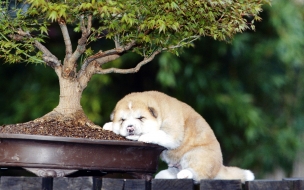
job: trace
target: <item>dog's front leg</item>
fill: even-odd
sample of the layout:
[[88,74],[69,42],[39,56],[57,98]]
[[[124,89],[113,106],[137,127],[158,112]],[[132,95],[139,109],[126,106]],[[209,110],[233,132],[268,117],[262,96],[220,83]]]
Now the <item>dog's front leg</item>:
[[170,135],[161,130],[157,130],[157,131],[150,132],[142,135],[139,137],[138,141],[141,141],[147,143],[151,143],[160,145],[169,149],[173,149],[177,148],[180,144],[181,143],[177,141]]
[[136,135],[130,135],[125,137],[130,140],[137,141],[138,140],[140,136]]
[[119,134],[119,131],[120,127],[119,123],[109,122],[107,124],[106,122],[103,126],[103,130],[107,130],[112,131],[117,134]]
[[103,129],[106,130],[113,131],[113,122],[108,122],[103,125]]

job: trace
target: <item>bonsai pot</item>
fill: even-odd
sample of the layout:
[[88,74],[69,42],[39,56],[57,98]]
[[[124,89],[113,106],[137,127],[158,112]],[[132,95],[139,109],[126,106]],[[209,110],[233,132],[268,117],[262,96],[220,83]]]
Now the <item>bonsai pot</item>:
[[137,175],[137,177],[149,179],[151,178],[151,174],[157,172],[159,154],[166,148],[156,145],[133,141],[101,140],[94,140],[90,139],[50,136],[29,135],[19,134],[6,134],[0,133],[0,167],[22,167],[34,173],[39,176],[46,177],[56,177],[65,176],[79,170],[99,170],[103,172],[129,172]]

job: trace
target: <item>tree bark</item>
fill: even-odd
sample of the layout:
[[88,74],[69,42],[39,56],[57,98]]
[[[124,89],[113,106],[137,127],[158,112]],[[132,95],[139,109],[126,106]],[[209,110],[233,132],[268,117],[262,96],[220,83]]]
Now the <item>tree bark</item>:
[[59,103],[58,106],[53,110],[59,113],[64,115],[67,114],[71,114],[83,109],[81,108],[80,102],[83,90],[80,86],[78,81],[75,79],[66,79],[62,77],[59,77],[60,93],[59,99]]
[[58,75],[60,90],[59,101],[58,105],[54,108],[54,110],[49,113],[38,119],[39,120],[43,122],[48,122],[55,119],[56,120],[61,121],[65,123],[67,121],[72,121],[78,125],[81,125],[85,127],[98,128],[100,128],[100,126],[96,125],[90,120],[86,116],[80,103],[81,101],[82,93],[85,88],[87,85],[86,83],[84,86],[80,83],[78,78],[74,77],[70,77],[66,78],[63,76]]

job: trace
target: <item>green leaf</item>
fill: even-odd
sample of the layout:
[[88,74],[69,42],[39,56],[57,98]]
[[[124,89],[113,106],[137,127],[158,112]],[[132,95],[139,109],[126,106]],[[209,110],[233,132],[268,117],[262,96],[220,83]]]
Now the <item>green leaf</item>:
[[40,26],[40,28],[41,34],[46,33],[44,34],[48,35],[47,27],[45,26]]
[[48,19],[52,21],[53,22],[57,20],[58,18],[58,16],[57,11],[51,11],[51,12],[48,17]]

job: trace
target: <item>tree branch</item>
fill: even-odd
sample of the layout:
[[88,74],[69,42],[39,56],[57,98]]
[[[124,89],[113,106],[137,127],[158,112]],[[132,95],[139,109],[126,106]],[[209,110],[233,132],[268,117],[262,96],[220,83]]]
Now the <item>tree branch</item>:
[[72,54],[72,46],[69,34],[66,23],[65,22],[63,19],[60,19],[58,22],[61,29],[61,31],[63,35],[65,45],[66,49],[66,59],[69,59]]
[[[54,69],[55,69],[56,73],[58,74],[61,68],[61,64],[57,57],[50,52],[47,48],[38,41],[36,40],[34,40],[34,43],[35,47],[43,53],[43,57],[42,57],[46,64]],[[19,35],[23,37],[32,38],[32,36],[27,32],[25,32],[20,29],[17,31],[18,35]],[[19,37],[18,38],[19,40]]]
[[118,35],[117,34],[114,38],[115,46],[116,50],[118,48],[120,48],[121,44],[120,45],[120,40]]
[[119,46],[121,47],[113,49],[103,52],[104,51],[99,51],[99,52],[87,58],[87,60],[86,60],[88,63],[94,60],[104,57],[115,54],[119,54],[118,55],[123,53],[129,50],[135,46],[136,45],[135,41],[133,41],[124,46]]
[[[79,77],[81,77],[84,73],[86,69],[86,68],[92,61],[99,60],[99,59],[113,55],[119,56],[123,53],[129,50],[136,45],[135,41],[133,41],[128,44],[124,46],[119,48],[113,49],[103,52],[104,51],[99,51],[99,52],[87,58],[84,62],[79,72]],[[102,65],[108,62],[106,62],[96,61]]]
[[86,48],[86,43],[89,36],[91,32],[92,22],[92,16],[90,15],[88,16],[87,27],[85,25],[84,16],[81,16],[81,20],[80,22],[82,34],[81,38],[78,41],[78,45],[75,51],[72,55],[69,61],[69,62],[74,63],[76,62],[81,55],[85,52]]
[[105,57],[100,58],[97,60],[92,61],[85,69],[83,72],[83,74],[78,79],[80,85],[79,86],[80,90],[84,90],[82,89],[86,88],[87,84],[90,80],[92,76],[96,73],[102,64],[112,61],[120,57],[119,55],[115,54],[114,55],[110,55]]
[[38,48],[43,54],[43,56],[42,57],[46,64],[47,65],[53,68],[54,70],[55,68],[55,70],[58,75],[60,70],[61,72],[61,63],[59,59],[58,61],[58,58],[49,51],[46,47],[36,40],[34,42],[36,48]]
[[84,15],[81,15],[80,20],[80,25],[82,33],[81,37],[78,41],[78,44],[76,49],[73,54],[70,55],[72,56],[67,56],[68,59],[65,59],[63,65],[63,71],[62,76],[65,78],[74,78],[76,74],[77,66],[76,62],[81,55],[85,52],[87,40],[91,32],[92,16],[90,15],[88,16],[87,23],[87,27],[86,27]]
[[144,58],[144,60],[143,60],[136,65],[136,67],[128,69],[111,68],[107,69],[102,69],[100,66],[97,70],[96,73],[99,74],[117,73],[122,74],[127,74],[134,73],[138,72],[141,67],[154,59],[156,55],[160,53],[161,51],[162,50],[158,50],[154,52],[148,57]]

